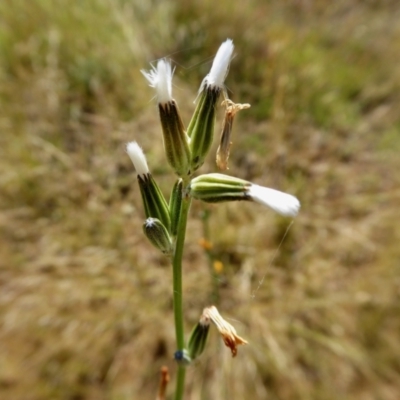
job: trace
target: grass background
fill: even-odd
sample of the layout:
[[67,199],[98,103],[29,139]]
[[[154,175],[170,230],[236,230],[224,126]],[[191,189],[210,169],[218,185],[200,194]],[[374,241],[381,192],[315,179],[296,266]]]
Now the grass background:
[[[183,1],[68,0],[0,1],[0,393],[1,399],[155,399],[161,365],[168,365],[173,376],[174,335],[171,292],[171,272],[167,262],[146,242],[141,230],[144,216],[133,168],[123,149],[126,142],[136,138],[145,149],[152,172],[167,195],[174,181],[165,159],[153,93],[139,72],[152,60],[169,55],[176,65],[174,94],[188,123],[198,88],[220,43],[229,36],[237,46],[227,82],[232,100],[253,105],[236,119],[229,173],[295,194],[302,201],[301,213],[287,232],[290,222],[254,204],[221,204],[212,208],[196,202],[192,206],[184,265],[185,315],[188,333],[203,309],[213,301],[209,261],[199,242],[208,227],[213,259],[224,263],[218,277],[219,309],[249,342],[234,360],[214,331],[202,358],[188,369],[187,399],[388,399],[397,399],[400,392],[400,156],[400,24],[400,7],[397,1],[326,0],[220,2],[204,0]],[[215,171],[213,152],[201,172]],[[210,215],[207,225],[202,218],[205,209]]]

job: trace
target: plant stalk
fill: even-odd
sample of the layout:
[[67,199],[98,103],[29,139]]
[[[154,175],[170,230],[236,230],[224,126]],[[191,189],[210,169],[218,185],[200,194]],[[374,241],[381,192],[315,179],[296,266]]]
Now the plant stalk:
[[178,369],[176,379],[175,399],[176,400],[182,400],[183,398],[185,382],[185,379],[186,367],[182,366],[178,366]]
[[[173,262],[173,300],[176,340],[177,350],[184,350],[185,348],[183,313],[182,278],[182,261],[186,230],[188,213],[190,208],[191,198],[185,195],[185,189],[183,195],[181,213],[180,212]],[[176,380],[175,400],[182,400],[183,398],[185,378],[185,367],[180,365],[178,368]]]

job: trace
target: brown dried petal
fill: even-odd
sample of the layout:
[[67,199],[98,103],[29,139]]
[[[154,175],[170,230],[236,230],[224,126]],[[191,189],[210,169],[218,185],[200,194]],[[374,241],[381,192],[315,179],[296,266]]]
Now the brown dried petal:
[[243,344],[249,343],[244,339],[237,335],[235,328],[229,323],[225,320],[222,317],[215,306],[211,306],[204,309],[203,312],[203,316],[210,319],[215,324],[221,335],[226,346],[230,348],[233,357],[235,357],[237,353],[237,346]]
[[228,170],[228,161],[230,153],[230,148],[232,143],[230,140],[233,124],[234,118],[237,112],[243,109],[246,109],[250,107],[250,104],[237,104],[228,99],[227,99],[222,102],[222,105],[226,105],[225,117],[224,118],[222,131],[221,133],[220,144],[217,150],[216,161],[217,167],[221,170]]

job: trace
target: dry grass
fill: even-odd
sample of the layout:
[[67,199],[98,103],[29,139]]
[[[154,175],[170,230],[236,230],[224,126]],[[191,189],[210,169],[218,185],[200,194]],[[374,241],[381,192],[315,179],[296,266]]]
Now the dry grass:
[[[155,399],[159,368],[165,363],[173,370],[174,335],[171,296],[171,272],[166,261],[142,238],[143,212],[132,168],[123,145],[136,137],[145,148],[153,173],[166,193],[174,182],[164,158],[156,112],[149,90],[139,71],[151,60],[171,53],[177,65],[175,94],[188,122],[198,86],[219,43],[227,37],[234,38],[237,53],[227,81],[233,101],[252,103],[252,108],[238,115],[229,173],[296,194],[302,200],[302,210],[285,237],[289,222],[251,204],[223,204],[210,208],[210,230],[214,257],[224,263],[219,286],[219,310],[234,321],[238,332],[250,342],[233,360],[214,333],[201,359],[188,370],[187,399],[369,399],[396,400],[400,391],[400,208],[400,138],[399,7],[395,1],[316,1],[262,2],[193,1],[188,3],[97,0],[84,2],[3,0],[0,4],[0,208],[0,308],[1,312],[0,391],[1,399]],[[211,298],[212,287],[207,258],[197,241],[202,237],[201,204],[193,204],[184,268],[187,333]],[[213,155],[202,171],[214,171]]]

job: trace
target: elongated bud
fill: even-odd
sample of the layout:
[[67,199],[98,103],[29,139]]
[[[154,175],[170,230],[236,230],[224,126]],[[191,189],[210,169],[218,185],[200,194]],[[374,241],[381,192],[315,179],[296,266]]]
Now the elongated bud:
[[146,236],[153,245],[167,255],[171,255],[173,248],[172,241],[167,229],[162,223],[159,219],[153,218],[147,218],[147,219],[143,226],[143,230]]
[[178,176],[185,177],[191,174],[190,162],[191,158],[188,138],[186,134],[176,101],[172,97],[172,80],[173,72],[169,61],[165,60],[159,60],[157,64],[157,68],[154,67],[150,72],[141,71],[152,87],[156,89],[159,112],[163,134],[164,147],[167,159],[172,168]]
[[137,172],[137,176],[145,211],[146,218],[150,217],[159,219],[168,230],[170,229],[170,218],[168,205],[159,187],[149,171],[144,153],[136,142],[130,142],[127,146],[127,152],[133,163]]
[[171,225],[171,234],[176,236],[178,227],[180,214],[181,210],[183,193],[183,182],[180,178],[175,184],[172,191],[169,205]]
[[188,142],[188,138],[185,132],[175,99],[170,102],[165,104],[159,104],[159,112],[162,126],[164,142],[164,146],[168,162],[174,170],[177,175],[181,177],[186,177],[191,175],[191,155]]
[[213,62],[210,72],[204,79],[199,90],[199,99],[196,109],[188,127],[188,134],[190,138],[191,162],[191,166],[193,171],[197,169],[203,164],[212,143],[213,139],[216,109],[216,105],[219,97],[224,88],[224,81],[227,74],[229,65],[234,47],[232,41],[228,38],[220,47]]
[[138,180],[146,215],[147,218],[151,217],[159,219],[168,230],[170,229],[170,218],[168,205],[159,187],[154,179],[150,173],[146,175],[138,175]]
[[225,345],[231,349],[232,356],[235,357],[237,353],[237,346],[243,344],[249,343],[244,339],[237,335],[236,330],[233,326],[224,319],[222,317],[215,306],[211,306],[204,309],[203,312],[203,316],[213,322],[217,328],[221,335]]
[[194,328],[191,334],[188,345],[188,351],[191,358],[193,360],[202,354],[204,350],[207,341],[210,325],[210,318],[203,313],[199,321]]
[[194,198],[207,202],[213,203],[227,201],[238,201],[242,200],[253,201],[269,207],[281,215],[286,216],[295,217],[300,209],[300,203],[297,198],[291,195],[272,189],[253,184],[250,182],[223,174],[214,173],[202,175],[192,180],[190,186],[190,195]]
[[230,153],[230,149],[232,142],[230,141],[234,118],[238,111],[249,108],[251,104],[237,104],[228,99],[227,99],[222,102],[222,105],[226,105],[226,108],[220,140],[220,144],[217,150],[216,162],[218,169],[223,170],[228,170],[228,161]]
[[222,89],[216,87],[206,86],[202,92],[193,117],[188,129],[188,132],[191,138],[190,144],[190,148],[192,156],[191,167],[193,171],[197,170],[203,164],[212,144],[214,131],[216,108],[216,104]]
[[190,194],[192,197],[203,201],[212,203],[229,201],[250,200],[249,196],[247,194],[247,189],[251,184],[251,183],[241,179],[218,173],[211,173],[198,176],[191,181],[190,188]]

